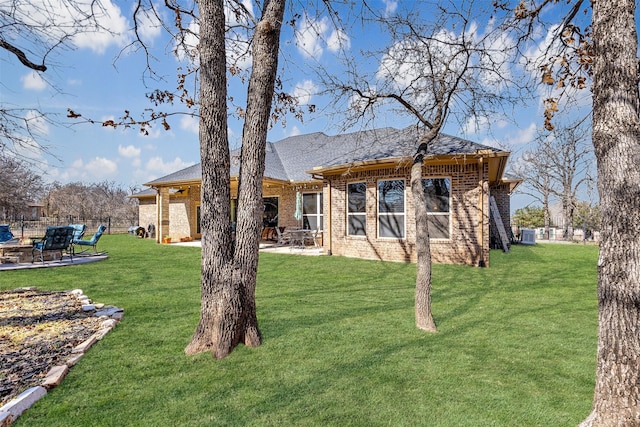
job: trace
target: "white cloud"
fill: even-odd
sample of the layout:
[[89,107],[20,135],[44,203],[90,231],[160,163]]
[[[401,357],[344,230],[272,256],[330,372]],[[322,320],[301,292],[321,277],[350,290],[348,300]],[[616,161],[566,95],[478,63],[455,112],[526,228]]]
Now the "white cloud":
[[385,16],[389,16],[394,14],[396,10],[398,5],[398,1],[392,0],[382,0],[382,1],[385,6]]
[[199,118],[195,116],[188,115],[184,115],[180,120],[180,128],[194,134],[199,135]]
[[161,35],[162,29],[162,24],[157,16],[149,11],[147,10],[138,13],[137,17],[138,33],[141,39],[147,43],[150,43],[154,40]]
[[288,134],[286,135],[287,137],[296,136],[301,134],[301,130],[296,126],[295,125],[292,127],[288,128],[289,130]]
[[[97,18],[98,24],[103,28],[93,31],[83,32],[73,38],[74,44],[80,48],[87,48],[102,55],[110,45],[123,46],[129,41],[128,31],[130,26],[127,20],[121,13],[120,8],[109,0],[101,2],[102,9],[96,9],[93,1],[86,0],[77,3],[77,8],[87,13],[98,10]],[[72,11],[67,6],[64,10],[71,15],[66,18],[73,22],[76,12]]]
[[110,45],[125,46],[129,39],[128,36],[130,25],[118,6],[111,0],[102,0],[98,6],[94,0],[41,0],[34,2],[23,2],[19,8],[11,12],[16,15],[16,20],[37,28],[46,28],[46,33],[41,36],[51,41],[66,39],[79,48],[86,48],[98,53],[103,53]]
[[122,157],[131,158],[135,158],[139,157],[141,153],[141,149],[136,147],[132,145],[125,146],[119,145],[118,148],[118,152]]
[[96,157],[84,165],[84,169],[89,174],[97,178],[102,179],[109,177],[114,177],[117,175],[118,169],[117,163],[111,160],[101,157]]
[[298,101],[298,105],[307,105],[311,100],[312,96],[316,93],[318,89],[316,85],[310,80],[306,80],[297,84],[294,89],[292,95]]
[[183,161],[180,157],[176,157],[173,161],[165,162],[161,157],[157,156],[150,159],[145,166],[145,169],[149,172],[157,172],[165,175],[185,168],[194,164],[193,162],[189,162]]
[[47,86],[47,84],[37,71],[33,71],[21,77],[21,80],[23,84],[23,88],[30,90],[34,90],[39,91],[44,90]]
[[532,122],[525,128],[519,128],[515,134],[509,135],[506,142],[511,146],[516,145],[523,145],[532,142],[535,138],[538,132],[538,126]]
[[342,49],[347,50],[350,48],[350,39],[347,34],[343,31],[339,29],[334,29],[327,41],[327,48],[332,52],[337,52]]
[[48,135],[50,131],[49,126],[45,118],[42,114],[35,110],[31,110],[25,115],[25,119],[28,128],[31,133],[36,134],[41,136]]
[[323,53],[324,49],[322,43],[323,37],[324,39],[329,28],[327,17],[319,20],[311,19],[305,15],[302,20],[301,20],[296,33],[296,40],[298,49],[304,57],[319,59]]

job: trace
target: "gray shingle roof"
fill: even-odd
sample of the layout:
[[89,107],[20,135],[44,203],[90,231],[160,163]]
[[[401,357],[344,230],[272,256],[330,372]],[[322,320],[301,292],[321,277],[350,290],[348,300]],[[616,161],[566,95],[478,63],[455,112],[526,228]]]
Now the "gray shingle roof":
[[[265,164],[265,177],[285,181],[307,181],[313,178],[306,172],[318,167],[324,168],[350,164],[356,162],[406,157],[412,157],[418,145],[419,133],[416,127],[409,127],[404,129],[384,128],[330,136],[323,133],[314,133],[289,137],[275,143],[267,142]],[[441,134],[429,147],[428,154],[436,155],[472,154],[482,150],[489,150],[495,154],[503,150],[445,134]],[[151,186],[176,182],[201,180],[201,164],[197,164],[145,184]],[[231,176],[237,176],[239,172],[239,158],[240,150],[234,150],[232,154]]]

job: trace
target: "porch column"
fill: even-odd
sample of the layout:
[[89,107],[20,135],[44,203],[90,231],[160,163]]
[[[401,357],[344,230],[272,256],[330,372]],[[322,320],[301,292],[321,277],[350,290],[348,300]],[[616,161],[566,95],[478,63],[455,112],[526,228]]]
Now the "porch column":
[[169,187],[162,187],[158,189],[157,201],[158,213],[158,224],[156,236],[156,242],[160,243],[165,236],[169,236],[169,227],[170,223],[169,216]]

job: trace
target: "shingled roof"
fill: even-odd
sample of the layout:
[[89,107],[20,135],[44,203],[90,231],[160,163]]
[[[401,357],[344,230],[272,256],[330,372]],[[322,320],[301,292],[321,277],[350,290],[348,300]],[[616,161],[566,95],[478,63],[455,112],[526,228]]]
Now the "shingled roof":
[[[420,140],[417,127],[409,127],[404,129],[386,128],[329,136],[321,132],[289,137],[277,142],[268,142],[266,147],[265,170],[264,178],[292,182],[309,181],[313,178],[308,171],[337,167],[360,162],[412,157]],[[427,154],[437,156],[474,154],[479,152],[506,153],[502,150],[445,134],[441,134],[430,146]],[[200,163],[144,184],[148,186],[165,185],[178,182],[201,181],[201,170]],[[239,176],[239,162],[233,160],[239,158],[240,150],[235,150],[231,153],[232,159],[231,176]]]

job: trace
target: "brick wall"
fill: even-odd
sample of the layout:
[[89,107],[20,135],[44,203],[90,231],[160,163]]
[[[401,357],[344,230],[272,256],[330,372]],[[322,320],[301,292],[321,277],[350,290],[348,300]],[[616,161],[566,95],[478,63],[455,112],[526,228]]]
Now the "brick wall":
[[158,228],[156,224],[157,220],[156,216],[157,212],[156,202],[155,198],[140,198],[139,201],[139,212],[138,225],[144,227],[146,230],[149,224],[153,224]]
[[[333,254],[342,256],[397,261],[416,261],[415,242],[415,217],[413,201],[409,187],[410,167],[401,167],[352,173],[347,176],[338,175],[327,177],[330,187],[325,190],[325,222],[327,218],[330,191],[331,220],[332,224],[331,239],[325,239],[324,246],[325,251],[331,250]],[[478,164],[462,162],[458,164],[448,165],[426,166],[423,171],[423,178],[443,178],[447,177],[451,179],[451,232],[450,239],[443,240],[431,239],[431,253],[433,261],[437,263],[454,263],[474,265],[488,265],[489,233],[488,200],[488,187],[481,183],[481,174],[486,177],[488,165],[484,164],[481,171]],[[377,238],[377,183],[379,179],[405,179],[405,227],[406,239]],[[346,197],[347,184],[352,182],[366,182],[366,222],[367,236],[348,236],[346,232]],[[478,208],[480,203],[484,209]]]

